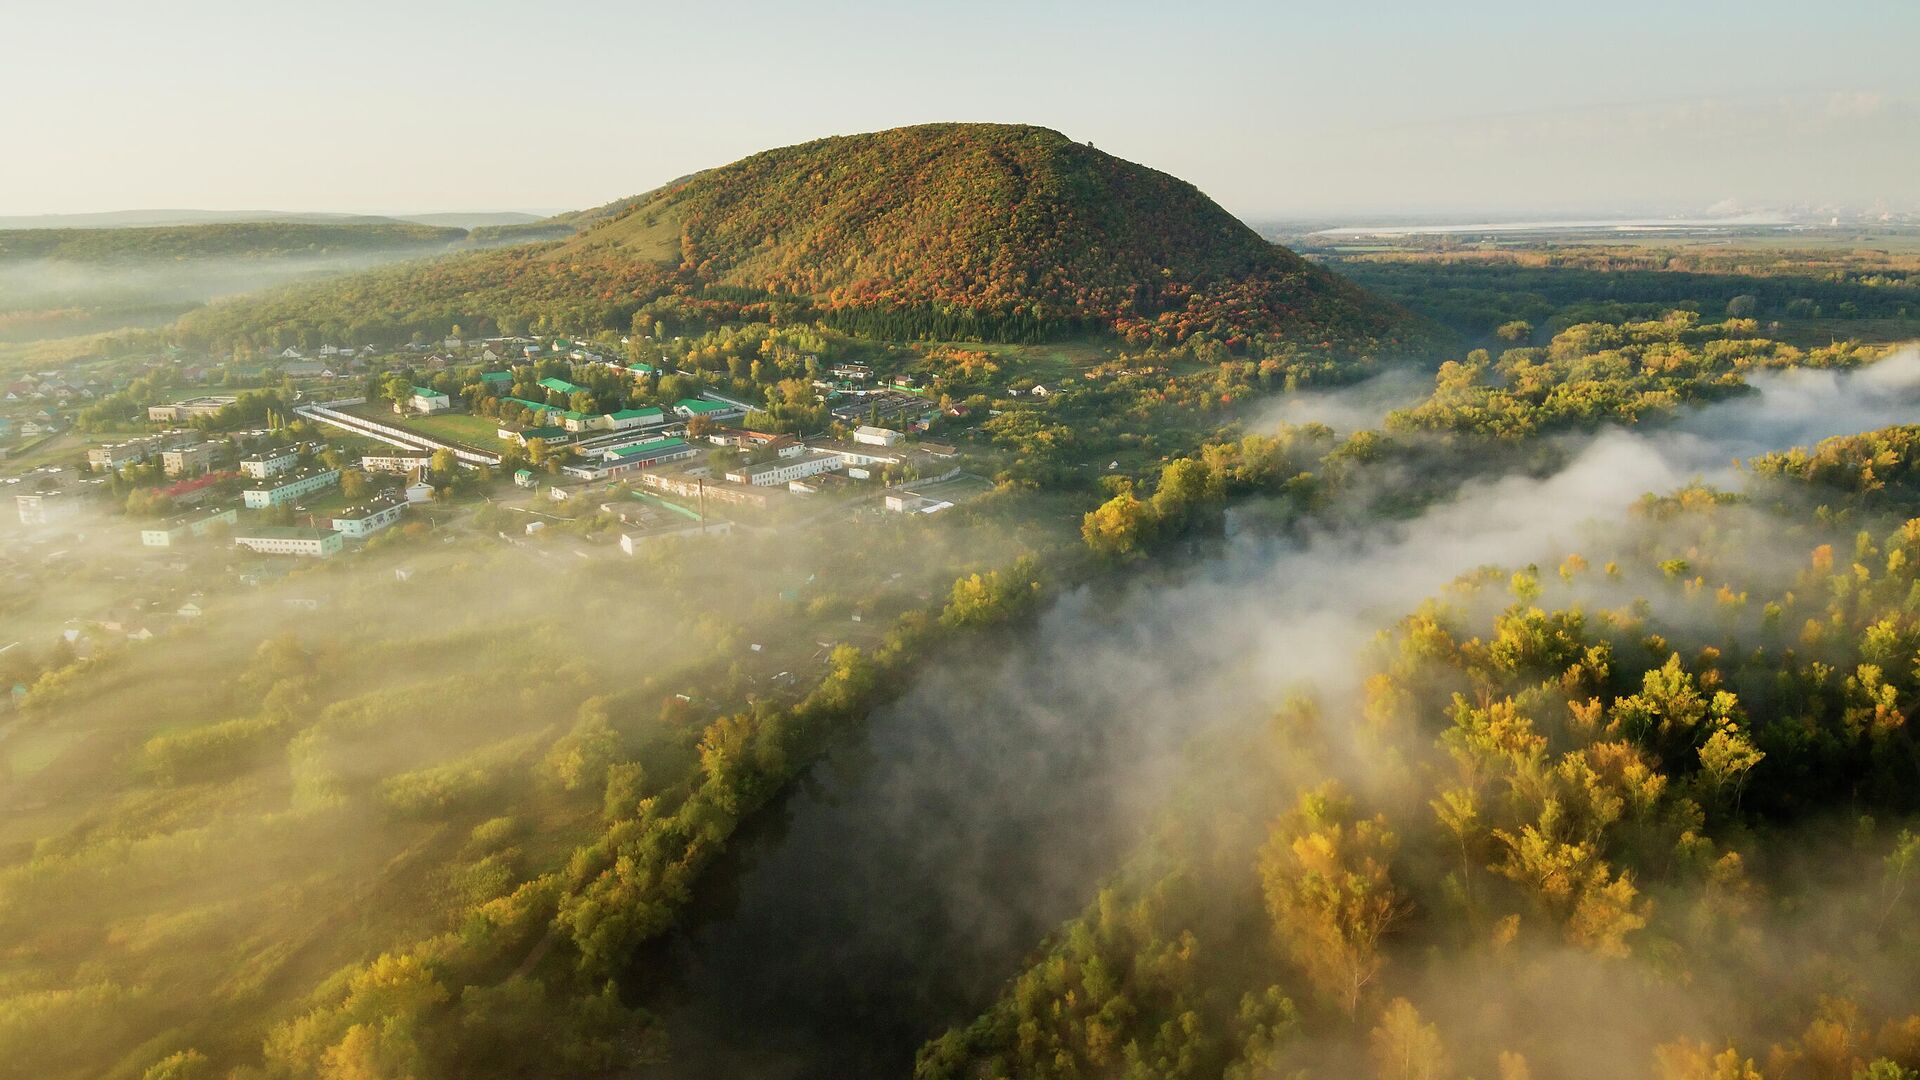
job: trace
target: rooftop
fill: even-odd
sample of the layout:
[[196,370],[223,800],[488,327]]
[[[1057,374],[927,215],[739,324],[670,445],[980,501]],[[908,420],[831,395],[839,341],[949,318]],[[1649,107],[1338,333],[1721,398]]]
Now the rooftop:
[[259,525],[240,528],[234,532],[235,539],[280,539],[321,540],[338,534],[335,530],[296,526]]
[[683,438],[667,438],[611,449],[610,453],[623,458],[648,455],[687,445]]

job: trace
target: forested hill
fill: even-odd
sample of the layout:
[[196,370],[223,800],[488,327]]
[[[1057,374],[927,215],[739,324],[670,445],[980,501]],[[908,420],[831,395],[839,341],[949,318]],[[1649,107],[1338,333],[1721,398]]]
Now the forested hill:
[[358,279],[198,316],[187,330],[213,343],[246,335],[261,344],[327,334],[337,322],[382,335],[528,325],[543,318],[577,332],[627,329],[636,314],[671,323],[819,318],[874,337],[1030,340],[1087,332],[1112,333],[1133,344],[1180,342],[1202,332],[1231,347],[1258,349],[1265,343],[1383,342],[1403,332],[1399,310],[1261,238],[1188,183],[1077,143],[1048,129],[1011,125],[937,124],[822,140],[771,151],[698,173],[611,211],[581,215],[584,231],[564,240]]
[[165,261],[345,255],[411,249],[424,254],[441,251],[468,238],[466,229],[407,223],[343,223],[233,222],[189,225],[90,229],[60,228],[0,230],[0,263],[45,259],[72,263],[113,264]]
[[668,189],[562,246],[558,258],[609,249],[671,260],[711,282],[812,297],[830,309],[958,308],[1010,318],[1090,320],[1126,331],[1160,326],[1175,338],[1224,320],[1241,332],[1345,321],[1362,302],[1292,253],[1268,242],[1185,181],[1102,153],[1048,129],[1009,125],[939,124],[822,140],[760,153]]

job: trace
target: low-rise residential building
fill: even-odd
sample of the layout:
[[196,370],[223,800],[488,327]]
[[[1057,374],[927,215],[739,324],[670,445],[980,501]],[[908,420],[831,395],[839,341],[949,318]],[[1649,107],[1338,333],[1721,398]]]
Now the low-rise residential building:
[[340,474],[338,469],[315,469],[288,476],[271,483],[243,490],[243,502],[248,508],[261,509],[277,506],[338,483]]
[[538,385],[548,390],[570,396],[575,393],[582,392],[590,392],[586,388],[573,383],[567,380],[555,377],[549,377],[539,380]]
[[835,453],[817,452],[798,457],[783,458],[757,465],[745,466],[726,473],[726,480],[757,487],[784,486],[794,480],[845,467],[841,457]]
[[409,504],[423,504],[429,502],[434,498],[436,490],[435,486],[423,478],[416,478],[409,483],[404,490],[404,497]]
[[237,510],[230,507],[208,513],[181,515],[161,524],[143,529],[141,533],[142,544],[147,547],[164,548],[171,547],[186,539],[203,537],[217,525],[234,526],[237,521]]
[[211,417],[227,407],[237,403],[237,397],[228,395],[210,395],[191,398],[179,402],[150,406],[146,413],[150,420],[168,422],[182,422],[198,417]]
[[686,499],[699,500],[764,509],[769,505],[771,489],[715,480],[688,472],[644,472],[638,477],[642,486]]
[[451,398],[445,393],[416,385],[411,388],[411,395],[408,401],[408,407],[411,411],[422,414],[431,414],[449,410],[451,406]]
[[860,425],[853,433],[853,440],[861,445],[892,446],[900,442],[903,437],[901,432],[886,428],[868,425]]
[[515,471],[513,477],[514,484],[518,487],[528,489],[537,488],[538,482],[536,475],[531,469],[523,468]]
[[612,477],[695,456],[699,452],[682,438],[664,438],[603,450],[598,461],[574,463],[564,466],[561,472],[580,479],[594,480]]
[[233,540],[236,545],[261,553],[323,558],[337,553],[343,549],[342,534],[333,530],[294,526],[251,526],[236,530]]
[[242,475],[255,479],[264,479],[293,469],[299,460],[296,448],[288,446],[258,452],[242,458],[238,464]]
[[503,427],[496,430],[496,434],[501,439],[525,447],[534,439],[539,439],[550,446],[573,441],[575,436],[562,427],[554,426],[536,426],[518,430]]
[[61,491],[16,495],[16,506],[19,519],[23,525],[43,525],[56,523],[76,513],[79,508],[77,499]]
[[607,425],[613,430],[624,430],[658,424],[664,422],[664,413],[660,408],[623,409],[605,415]]
[[141,444],[129,441],[95,445],[87,448],[86,457],[89,469],[95,472],[109,471],[144,460],[146,451]]
[[852,444],[823,439],[808,442],[809,449],[819,452],[832,453],[840,457],[844,465],[850,468],[858,467],[881,466],[899,463],[903,455],[897,451],[876,447],[869,444]]
[[676,413],[687,418],[702,416],[717,420],[723,416],[742,413],[744,410],[725,403],[700,399],[680,399],[674,403],[673,408]]
[[90,469],[95,472],[114,471],[126,466],[144,462],[149,455],[151,444],[144,440],[129,440],[129,441],[97,445],[88,449],[87,458]]
[[360,468],[366,472],[373,473],[406,475],[418,470],[430,468],[432,455],[425,453],[396,453],[387,455],[363,455],[360,459]]
[[404,513],[408,504],[403,494],[387,494],[375,497],[360,505],[336,512],[332,519],[332,527],[347,538],[363,539],[397,522]]
[[698,450],[687,444],[685,438],[675,438],[657,439],[603,450],[603,459],[609,462],[652,465],[696,456]]
[[200,475],[210,470],[212,461],[212,446],[207,443],[195,443],[164,450],[161,454],[163,473],[170,478],[188,478]]
[[749,429],[723,428],[707,433],[708,441],[717,445],[751,449],[771,450],[779,457],[796,457],[805,453],[807,448],[791,435],[762,432]]
[[90,447],[87,455],[90,468],[96,472],[113,471],[126,466],[143,462],[158,456],[168,450],[193,446],[202,442],[198,432],[175,430],[144,437]]

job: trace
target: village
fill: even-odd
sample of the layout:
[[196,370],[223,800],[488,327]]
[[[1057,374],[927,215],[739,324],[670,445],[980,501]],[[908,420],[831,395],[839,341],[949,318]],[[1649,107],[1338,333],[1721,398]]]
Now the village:
[[138,640],[201,617],[222,578],[240,586],[263,585],[377,546],[469,542],[523,547],[538,555],[633,555],[645,545],[672,538],[802,528],[822,518],[873,515],[930,517],[993,488],[968,470],[968,453],[934,435],[943,417],[936,400],[910,376],[880,377],[865,363],[824,365],[813,385],[825,422],[815,431],[767,431],[756,403],[708,387],[660,398],[677,373],[666,364],[623,360],[568,339],[493,338],[471,344],[451,337],[427,347],[283,349],[249,379],[232,364],[200,366],[179,355],[26,374],[8,384],[0,415],[0,489],[13,497],[1,570],[19,581],[105,548],[112,559],[84,558],[112,585],[65,618],[67,640],[84,651],[92,638]]

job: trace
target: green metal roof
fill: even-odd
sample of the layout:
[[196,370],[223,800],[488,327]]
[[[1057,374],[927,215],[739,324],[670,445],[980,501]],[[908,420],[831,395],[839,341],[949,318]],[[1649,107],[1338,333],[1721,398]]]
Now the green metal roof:
[[583,391],[587,389],[565,380],[555,377],[548,377],[539,381],[539,385],[551,390],[567,394]]
[[685,440],[680,438],[666,438],[612,449],[611,453],[623,458],[644,455],[687,445]]
[[636,363],[627,366],[627,371],[639,374],[654,374],[657,370],[653,365],[642,363]]
[[514,403],[529,409],[543,412],[553,410],[551,406],[516,397],[505,397],[501,401]]
[[478,377],[485,382],[500,382],[511,383],[513,376],[510,371],[502,371],[500,372],[489,372],[483,373]]
[[613,419],[618,420],[663,416],[663,412],[659,408],[622,409],[609,414]]
[[696,399],[681,399],[675,403],[675,408],[697,413],[704,413],[728,410],[733,407],[722,403]]
[[442,392],[416,385],[411,387],[412,394],[417,397],[430,397],[445,396]]

